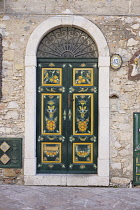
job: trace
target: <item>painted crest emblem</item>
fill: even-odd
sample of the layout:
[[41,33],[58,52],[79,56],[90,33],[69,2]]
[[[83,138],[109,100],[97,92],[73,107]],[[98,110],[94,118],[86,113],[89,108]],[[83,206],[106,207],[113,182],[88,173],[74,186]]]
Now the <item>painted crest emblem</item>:
[[130,59],[129,66],[129,76],[128,76],[130,80],[139,80],[140,78],[140,49],[139,51],[135,53],[133,57]]
[[111,67],[113,70],[117,70],[121,68],[122,63],[122,59],[120,55],[116,54],[115,54],[111,56],[111,62],[110,60],[111,66]]

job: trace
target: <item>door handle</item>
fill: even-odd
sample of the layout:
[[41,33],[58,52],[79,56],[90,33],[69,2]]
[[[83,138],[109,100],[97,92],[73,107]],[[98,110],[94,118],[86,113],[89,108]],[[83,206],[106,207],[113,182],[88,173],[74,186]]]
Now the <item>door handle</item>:
[[71,110],[70,108],[68,114],[69,120],[71,120],[72,112],[71,114]]
[[66,108],[63,113],[63,119],[66,120]]

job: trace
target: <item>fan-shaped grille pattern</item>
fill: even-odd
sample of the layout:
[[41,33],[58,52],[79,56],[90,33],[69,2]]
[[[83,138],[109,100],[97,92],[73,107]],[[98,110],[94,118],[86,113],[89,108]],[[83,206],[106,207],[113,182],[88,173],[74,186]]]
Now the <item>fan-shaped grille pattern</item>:
[[95,42],[91,39],[89,35],[85,33],[85,32],[73,27],[62,27],[57,29],[56,29],[45,36],[40,43],[40,44],[37,51],[37,57],[46,58],[92,58],[96,58],[98,57],[98,53],[97,48]]

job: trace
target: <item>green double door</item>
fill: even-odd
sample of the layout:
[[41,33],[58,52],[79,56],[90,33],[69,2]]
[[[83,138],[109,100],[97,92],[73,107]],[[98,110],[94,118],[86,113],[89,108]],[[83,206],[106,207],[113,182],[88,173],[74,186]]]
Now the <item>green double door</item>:
[[36,119],[37,123],[37,173],[97,173],[97,144],[98,140],[97,136],[98,132],[98,95],[97,90],[98,83],[97,60],[91,60],[61,59],[38,59],[37,76],[37,115]]

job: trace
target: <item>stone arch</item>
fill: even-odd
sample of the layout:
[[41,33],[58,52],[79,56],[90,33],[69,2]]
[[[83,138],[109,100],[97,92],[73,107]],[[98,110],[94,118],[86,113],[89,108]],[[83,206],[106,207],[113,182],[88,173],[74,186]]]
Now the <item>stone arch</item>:
[[[25,141],[24,176],[25,184],[30,185],[68,185],[83,186],[94,185],[105,186],[109,185],[109,68],[110,64],[109,49],[105,38],[103,34],[99,28],[93,23],[84,17],[71,15],[64,15],[60,16],[52,17],[43,22],[37,26],[31,35],[28,41],[26,49],[25,60]],[[68,174],[50,174],[40,175],[36,174],[36,65],[37,63],[36,54],[38,46],[43,37],[49,32],[54,29],[63,26],[73,26],[78,28],[84,31],[94,40],[96,44],[98,49],[99,59],[98,65],[99,69],[99,107],[98,105],[99,113],[99,121],[98,128],[99,126],[98,161],[98,174],[95,175],[93,174],[84,175],[80,174],[76,175]]]

